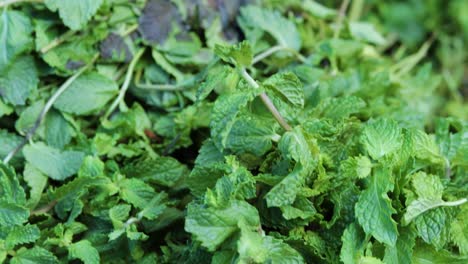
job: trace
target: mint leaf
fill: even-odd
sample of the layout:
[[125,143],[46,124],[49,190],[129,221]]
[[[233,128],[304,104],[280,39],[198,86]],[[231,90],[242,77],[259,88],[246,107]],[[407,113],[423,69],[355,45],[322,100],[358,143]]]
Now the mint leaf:
[[365,127],[361,140],[369,154],[373,159],[377,160],[399,149],[401,144],[401,131],[396,122],[389,120],[384,119],[380,119],[371,123]]
[[104,76],[97,73],[88,73],[77,78],[60,96],[55,103],[54,106],[58,109],[65,112],[80,115],[85,115],[93,113],[104,106],[108,102],[118,93],[118,88],[116,83]]
[[374,44],[381,45],[385,44],[385,40],[380,33],[376,30],[372,24],[365,22],[350,22],[349,24],[349,28],[351,35],[355,38],[359,40],[361,40]]
[[226,95],[221,96],[216,102],[213,108],[211,118],[210,126],[211,130],[211,134],[214,140],[215,145],[222,151],[226,146],[228,136],[235,122],[237,116],[243,107],[245,107],[253,98],[252,94],[248,93],[243,93],[239,92],[234,94]]
[[1,201],[0,202],[0,225],[6,227],[18,225],[20,225],[24,223],[28,220],[29,214],[29,210],[23,206],[17,205],[11,202]]
[[276,126],[271,124],[271,121],[257,118],[248,116],[241,116],[234,123],[226,141],[226,148],[235,152],[236,153],[250,153],[260,157],[272,148],[272,139],[276,139],[279,135],[275,133]]
[[26,264],[30,263],[45,264],[50,264],[59,263],[56,257],[49,251],[43,248],[36,246],[30,249],[24,248],[24,247],[17,251],[17,254],[11,259],[11,263],[14,264]]
[[215,52],[220,58],[226,62],[234,64],[237,67],[247,67],[251,65],[253,57],[253,53],[250,45],[246,40],[236,45],[228,46],[215,45]]
[[298,31],[294,23],[288,20],[283,17],[276,11],[261,8],[257,6],[248,6],[241,9],[241,17],[239,18],[240,22],[243,27],[248,27],[261,29],[261,30],[266,32],[275,38],[279,45],[290,48],[295,50],[299,50],[301,46],[301,39]]
[[78,242],[71,244],[68,249],[69,253],[69,258],[72,259],[79,259],[84,262],[82,263],[89,264],[96,264],[100,263],[100,259],[98,251],[93,246],[90,241],[86,240],[82,240]]
[[425,160],[439,164],[445,164],[444,158],[440,155],[440,151],[438,146],[433,138],[432,138],[424,132],[420,130],[412,130],[410,135],[412,140],[413,148],[416,157],[420,159]]
[[25,146],[23,152],[27,161],[46,175],[52,179],[60,181],[65,179],[77,173],[80,167],[84,157],[84,153],[76,151],[60,151],[54,148],[48,146],[41,142],[39,142],[32,145]]
[[392,206],[391,201],[387,194],[389,191],[393,190],[393,185],[390,170],[387,168],[377,168],[370,178],[368,187],[361,195],[355,206],[355,212],[360,225],[361,225],[366,233],[375,237],[378,241],[390,246],[394,246],[396,242],[398,234],[396,222],[392,219],[392,215],[397,211]]
[[45,0],[45,4],[50,10],[54,12],[58,10],[60,17],[63,21],[66,26],[73,30],[78,30],[83,28],[97,11],[103,2],[102,0],[85,0],[81,1],[65,0]]
[[[5,8],[1,13],[0,26],[0,73],[4,72],[7,66],[13,64],[14,58],[18,55],[33,48],[33,41],[31,34],[33,30],[31,22],[28,16],[22,12],[15,10],[9,10]],[[30,77],[26,75],[22,77]],[[16,80],[20,82],[20,79]]]
[[442,200],[443,186],[440,180],[437,176],[433,175],[428,175],[423,172],[413,175],[412,182],[418,198],[409,204],[404,215],[404,223],[408,224],[414,219],[425,212],[441,206],[455,206],[460,205],[468,201],[467,199],[463,199],[458,201],[452,202],[446,202]]
[[6,247],[9,249],[13,249],[15,246],[28,243],[35,242],[40,236],[40,232],[39,228],[35,225],[26,225],[24,226],[14,226],[10,229],[8,230],[8,234],[5,240],[6,242]]
[[211,251],[213,251],[223,242],[239,229],[238,225],[242,220],[242,225],[250,228],[255,229],[259,226],[260,222],[257,210],[252,206],[246,202],[234,200],[230,205],[224,208],[207,208],[205,205],[192,203],[188,206],[187,217],[185,223],[185,230],[193,234],[196,240],[200,241],[204,247]]
[[269,236],[263,236],[256,232],[250,231],[246,228],[241,228],[241,236],[237,243],[238,250],[240,261],[248,263],[248,262],[261,263],[303,263],[304,261],[303,257],[298,252],[282,241]]
[[9,66],[2,69],[0,67],[0,94],[5,100],[5,101],[15,105],[24,105],[30,94],[36,90],[39,81],[35,63],[33,58],[29,56],[22,56],[14,60],[16,61]]
[[40,170],[28,163],[27,162],[24,169],[23,176],[24,180],[30,188],[29,197],[27,204],[28,208],[35,208],[39,202],[41,198],[43,192],[46,186],[48,181],[48,177],[41,172]]
[[304,105],[304,91],[301,83],[299,79],[294,73],[288,72],[284,72],[282,73],[278,73],[270,77],[261,83],[265,88],[273,90],[281,96],[283,100],[289,103],[294,106],[301,107],[301,109]]
[[385,263],[397,263],[395,264],[411,263],[411,259],[413,255],[413,249],[415,244],[416,236],[416,232],[410,228],[404,228],[399,231],[400,235],[398,238],[395,246],[386,245],[384,260]]
[[343,244],[341,248],[340,256],[340,260],[345,264],[354,264],[359,263],[358,261],[364,253],[364,248],[365,234],[356,223],[353,223],[347,227],[344,232],[341,239]]

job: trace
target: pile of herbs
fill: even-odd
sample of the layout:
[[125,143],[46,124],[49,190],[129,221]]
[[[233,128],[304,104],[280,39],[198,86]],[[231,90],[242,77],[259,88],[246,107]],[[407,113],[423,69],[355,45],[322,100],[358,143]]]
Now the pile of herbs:
[[85,0],[1,0],[0,5],[0,162],[0,262],[14,263],[302,263],[468,263],[468,163],[467,82],[468,1],[418,0],[327,1],[297,0],[279,1]]

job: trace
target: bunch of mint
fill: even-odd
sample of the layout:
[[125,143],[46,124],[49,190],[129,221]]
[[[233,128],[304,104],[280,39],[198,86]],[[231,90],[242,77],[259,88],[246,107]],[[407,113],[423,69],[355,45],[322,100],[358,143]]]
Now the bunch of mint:
[[347,264],[468,263],[468,131],[467,81],[468,1],[416,0],[340,0],[263,0],[193,0],[0,0],[0,177],[0,263],[214,263],[343,263]]

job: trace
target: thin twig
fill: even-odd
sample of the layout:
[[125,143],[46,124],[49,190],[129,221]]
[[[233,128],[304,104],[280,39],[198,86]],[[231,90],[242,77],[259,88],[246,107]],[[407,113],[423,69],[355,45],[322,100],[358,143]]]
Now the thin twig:
[[358,21],[362,14],[362,13],[364,6],[364,0],[353,0],[352,4],[351,5],[349,16],[349,20],[352,21]]
[[55,102],[64,91],[84,72],[91,66],[98,57],[98,53],[86,66],[82,68],[72,76],[68,79],[62,85],[50,98],[44,106],[44,107],[40,113],[33,126],[27,133],[21,143],[15,148],[7,154],[3,161],[6,164],[27,144],[34,134],[39,127],[43,120],[46,116],[48,112]]
[[45,0],[5,0],[1,2],[0,3],[0,8],[11,4],[22,3],[41,3]]
[[32,210],[30,213],[31,216],[34,215],[44,214],[48,212],[49,211],[54,208],[54,207],[57,203],[57,201],[55,199],[48,204],[43,207],[42,207],[38,209]]
[[48,44],[40,49],[40,52],[43,54],[47,53],[47,52],[61,44],[67,40],[68,40],[69,37],[73,36],[73,34],[77,31],[69,30],[62,35],[56,38]]
[[132,78],[134,69],[137,63],[143,54],[145,50],[144,48],[138,51],[133,58],[127,70],[126,76],[121,88],[118,96],[112,104],[106,113],[103,119],[107,119],[110,115],[123,100],[125,96],[126,91],[127,91]]
[[276,45],[278,46],[274,46],[255,56],[252,61],[252,65],[257,63],[262,60],[270,56],[279,51],[288,51],[294,54],[302,63],[306,63],[307,61],[306,62],[307,59],[298,52],[295,50],[285,46],[281,45]]
[[[282,127],[287,131],[291,131],[292,129],[291,127],[281,115],[271,100],[265,92],[260,93],[260,97],[263,102],[269,111],[271,112],[273,116]],[[256,89],[260,88],[260,87],[256,81],[248,74],[245,68],[242,68],[240,71],[241,76],[253,87]]]
[[138,29],[139,24],[138,26],[138,24],[135,24],[131,26],[124,31],[121,35],[123,37],[127,36],[133,32],[137,29]]
[[136,83],[135,81],[135,86],[140,89],[152,90],[163,91],[181,91],[185,89],[186,87],[185,85],[181,84],[182,85],[172,84],[154,84],[140,83]]
[[342,28],[343,21],[345,17],[346,13],[350,0],[343,0],[341,5],[339,11],[335,24],[334,37],[335,39],[338,38]]

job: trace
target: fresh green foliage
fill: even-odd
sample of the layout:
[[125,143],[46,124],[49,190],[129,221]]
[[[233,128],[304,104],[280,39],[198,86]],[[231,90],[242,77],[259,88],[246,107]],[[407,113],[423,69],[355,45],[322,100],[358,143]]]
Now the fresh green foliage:
[[195,0],[0,0],[0,189],[0,263],[86,263],[214,263],[287,263],[401,264],[416,263],[468,263],[468,125],[467,86],[468,0],[413,0],[343,0],[264,0]]

